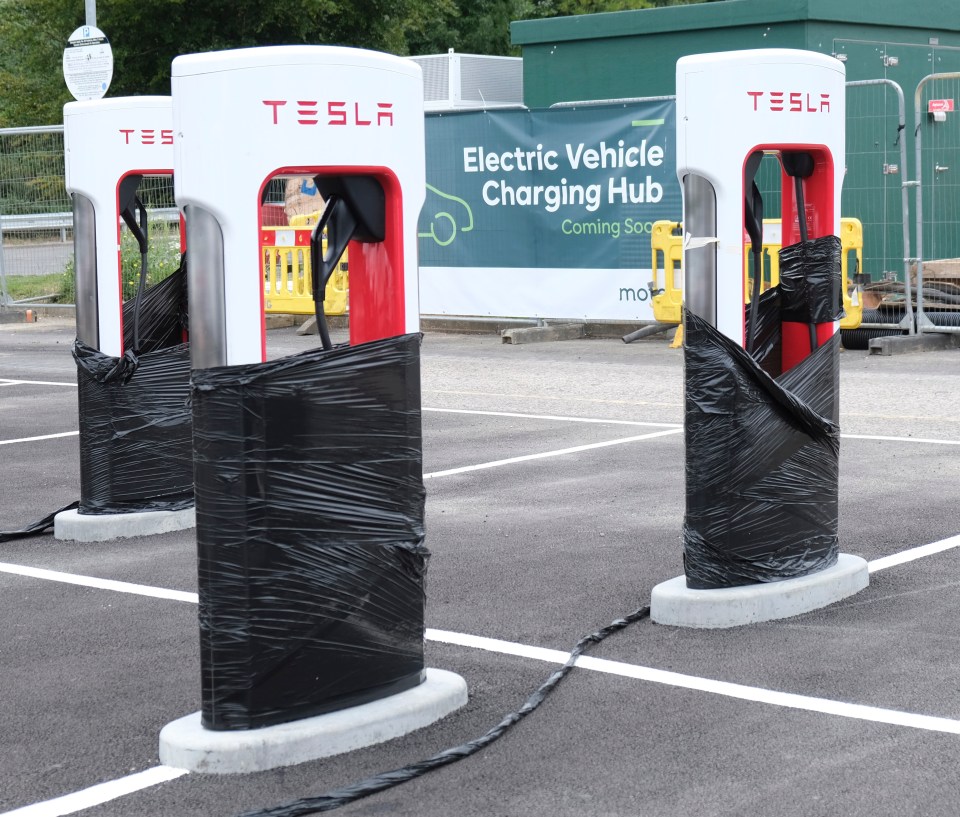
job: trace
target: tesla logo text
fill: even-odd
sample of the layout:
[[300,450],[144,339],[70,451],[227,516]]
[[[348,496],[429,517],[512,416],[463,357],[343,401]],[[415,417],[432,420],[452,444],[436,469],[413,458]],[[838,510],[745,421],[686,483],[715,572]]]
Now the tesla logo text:
[[753,111],[764,110],[775,112],[793,112],[830,113],[830,93],[767,91],[746,91],[747,95],[752,98],[753,106]]
[[292,118],[300,125],[314,126],[320,124],[331,126],[360,126],[393,127],[393,103],[381,102],[374,103],[351,101],[341,101],[295,100],[287,110],[289,100],[262,100],[263,104],[272,110],[272,123],[276,126],[282,120],[287,121]]
[[123,135],[125,145],[134,144],[152,145],[156,144],[165,145],[173,145],[173,129],[119,129],[119,133]]

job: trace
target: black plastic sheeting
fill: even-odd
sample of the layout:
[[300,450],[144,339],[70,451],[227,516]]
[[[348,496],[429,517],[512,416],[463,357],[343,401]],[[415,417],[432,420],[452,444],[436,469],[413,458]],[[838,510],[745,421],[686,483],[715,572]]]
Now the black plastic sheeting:
[[831,235],[783,247],[779,252],[780,278],[779,288],[782,294],[781,321],[819,324],[839,319],[842,315],[841,240],[836,236]]
[[[138,331],[140,353],[156,351],[178,345],[186,341],[186,333],[189,327],[187,289],[187,257],[183,254],[179,268],[165,279],[145,290],[140,298]],[[133,298],[123,304],[124,349],[131,349],[136,345],[134,339],[135,313],[138,308],[137,299]]]
[[45,517],[20,529],[13,531],[0,531],[0,543],[3,543],[19,539],[33,537],[44,533],[53,531],[55,524],[55,517],[60,513],[70,510],[77,509],[79,505],[79,501],[75,501],[49,514]]
[[[766,292],[760,300],[755,358],[692,312],[685,315],[685,371],[686,513],[683,532],[685,584],[693,590],[728,587],[799,577],[830,566],[837,561],[839,438],[838,413],[840,337],[838,333],[788,372],[780,373],[781,320],[822,322],[839,318],[839,240],[834,243],[817,238],[820,247],[793,252],[793,246],[781,251],[781,285]],[[796,258],[814,266],[812,281],[795,281],[806,271]]]
[[368,702],[418,685],[425,678],[423,651],[426,566],[429,554],[425,545],[419,352],[421,335],[407,335],[359,345],[319,349],[267,363],[194,370],[192,388],[196,491],[203,726],[214,730],[246,729],[276,724]]
[[107,514],[182,510],[193,506],[193,482],[190,398],[190,358],[188,345],[182,342],[186,318],[185,267],[142,294],[140,322],[140,354],[132,350],[132,301],[124,304],[125,343],[129,350],[119,359],[102,353],[77,339],[72,350],[78,367],[78,389],[80,428],[80,514]]

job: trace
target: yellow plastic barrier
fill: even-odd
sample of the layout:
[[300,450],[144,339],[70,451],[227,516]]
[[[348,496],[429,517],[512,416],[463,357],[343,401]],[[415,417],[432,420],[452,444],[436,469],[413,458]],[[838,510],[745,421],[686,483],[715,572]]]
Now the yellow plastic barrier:
[[[265,311],[269,313],[294,314],[314,314],[310,244],[311,230],[320,214],[292,216],[289,226],[262,226],[260,238]],[[344,315],[348,307],[348,262],[346,252],[328,282],[323,306],[325,315]],[[326,249],[325,238],[322,247]]]
[[652,269],[653,279],[651,288],[654,293],[651,300],[655,319],[662,323],[680,323],[682,310],[682,291],[683,287],[682,270],[682,235],[676,232],[680,227],[680,223],[671,221],[656,221],[651,232]]
[[[653,226],[651,237],[653,288],[657,294],[651,298],[655,320],[664,323],[679,323],[681,318],[682,290],[683,284],[681,267],[682,253],[682,231],[678,222],[668,221],[656,221]],[[855,257],[855,270],[859,271],[862,266],[863,235],[861,222],[854,218],[841,218],[841,257],[842,295],[845,315],[840,322],[840,329],[855,329],[862,321],[862,293],[859,284],[851,286],[850,255]],[[764,235],[767,236],[762,246],[764,273],[761,292],[779,283],[780,219],[764,219]],[[749,259],[745,257],[744,271],[745,303],[749,303],[752,290]]]
[[840,321],[840,329],[855,329],[861,325],[863,310],[863,295],[862,286],[856,282],[852,287],[850,283],[852,277],[849,267],[850,254],[853,253],[855,261],[853,275],[859,274],[862,269],[863,235],[862,224],[858,218],[841,218],[841,257],[842,293],[845,316]]
[[[764,239],[762,244],[761,259],[763,267],[763,278],[761,282],[761,293],[779,283],[779,251],[782,245],[781,238],[781,223],[779,219],[764,219]],[[749,243],[747,243],[748,252],[744,259],[744,299],[746,304],[751,303],[753,290],[753,279],[750,273],[750,266],[752,254],[749,250]]]

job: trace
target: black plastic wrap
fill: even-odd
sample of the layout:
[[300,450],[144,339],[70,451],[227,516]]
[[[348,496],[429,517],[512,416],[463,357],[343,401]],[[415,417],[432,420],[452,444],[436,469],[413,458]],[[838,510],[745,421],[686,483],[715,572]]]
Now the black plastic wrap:
[[53,531],[56,516],[61,513],[70,510],[77,509],[79,505],[79,501],[75,501],[57,510],[52,512],[45,517],[20,529],[13,531],[0,531],[0,543],[3,543],[20,539],[33,537],[44,533]]
[[841,292],[841,241],[837,236],[830,235],[788,246],[779,250],[780,280],[779,287],[782,296],[781,317],[782,321],[815,324],[837,320],[843,315]]
[[[782,356],[781,303],[781,292],[779,287],[773,287],[763,292],[760,298],[756,313],[757,327],[754,337],[754,348],[752,356],[765,372],[775,379],[782,373]],[[745,329],[745,337],[751,337],[751,328],[752,310],[747,306],[744,311]]]
[[[178,345],[186,340],[185,334],[188,327],[187,279],[187,262],[184,254],[179,268],[165,279],[145,290],[140,298],[139,311],[139,353],[146,353]],[[137,307],[136,297],[123,303],[124,349],[134,348],[134,318]]]
[[318,349],[272,362],[194,371],[193,391],[203,726],[219,730],[257,728],[365,703],[418,685],[424,678],[423,648],[426,564],[419,361],[420,335],[408,335],[360,345]]
[[[832,565],[837,559],[839,432],[838,424],[839,334],[784,374],[774,378],[744,350],[694,314],[686,312],[685,363],[686,514],[683,533],[685,578],[689,588],[706,589],[773,581],[805,575]],[[760,302],[760,349],[773,350],[777,345],[774,331],[761,331],[779,323],[767,313],[779,313],[779,298],[773,294]]]
[[193,505],[193,486],[190,396],[190,348],[184,344],[137,356],[110,357],[76,339],[73,350],[78,369],[78,389],[80,428],[80,468],[81,494],[79,514],[107,514],[149,511],[170,511],[186,509]]

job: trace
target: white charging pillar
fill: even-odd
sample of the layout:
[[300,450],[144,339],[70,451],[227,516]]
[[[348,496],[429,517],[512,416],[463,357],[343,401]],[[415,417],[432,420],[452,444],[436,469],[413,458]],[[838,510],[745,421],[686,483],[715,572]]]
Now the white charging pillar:
[[259,237],[261,197],[268,182],[276,176],[373,177],[384,191],[386,232],[382,242],[350,244],[350,331],[352,344],[419,331],[418,267],[416,227],[425,194],[423,89],[421,69],[414,62],[379,53],[327,46],[290,46],[247,49],[182,56],[174,59],[172,73],[176,161],[175,196],[187,219],[187,237],[191,252],[190,272],[193,368],[260,362],[265,356],[264,299]]
[[[175,196],[187,222],[192,358],[193,369],[256,363],[265,359],[264,290],[259,227],[262,197],[270,180],[279,177],[313,176],[322,195],[336,195],[362,223],[371,210],[376,224],[350,243],[350,340],[352,345],[419,332],[417,222],[426,192],[422,70],[414,62],[384,54],[339,47],[289,46],[226,51],[177,57],[172,68],[175,135]],[[256,771],[344,752],[401,735],[439,719],[467,701],[466,683],[454,673],[426,668],[424,681],[416,687],[361,705],[262,728],[220,731],[204,728],[200,712],[170,723],[160,733],[160,761],[181,768],[214,773]]]
[[[693,55],[681,58],[677,64],[677,173],[683,189],[684,261],[684,305],[736,342],[744,346],[745,168],[748,158],[759,150],[768,153],[803,152],[814,155],[814,174],[804,181],[810,238],[839,233],[841,193],[845,152],[845,66],[838,60],[815,52],[785,49],[769,49]],[[799,241],[792,187],[785,183],[782,198],[782,246]]]
[[[75,281],[77,338],[107,356],[120,357],[124,352],[121,240],[121,193],[127,181],[134,193],[140,177],[173,175],[173,134],[171,97],[140,96],[73,102],[64,105],[65,185],[73,200]],[[57,539],[80,541],[100,541],[168,532],[194,526],[193,508],[179,511],[141,511],[105,514],[81,514],[76,510],[60,512],[55,519],[54,534]]]
[[[745,347],[745,261],[749,248],[744,204],[762,155],[775,155],[781,160],[781,246],[839,233],[841,192],[845,160],[845,70],[842,63],[831,57],[808,51],[773,49],[692,55],[677,62],[677,173],[683,189],[684,273],[684,306],[736,343]],[[870,581],[865,560],[842,552],[836,565],[808,575],[778,581],[712,589],[689,589],[684,575],[656,585],[651,596],[651,619],[662,624],[703,628],[721,628],[792,616],[829,605],[866,587]],[[783,371],[790,368],[812,352],[809,325],[782,323]],[[810,165],[802,181],[804,212],[798,219],[795,180],[787,171],[792,154],[807,154]],[[820,345],[838,330],[838,321],[814,327]]]
[[173,171],[173,150],[174,138],[170,97],[143,96],[68,103],[64,107],[65,178],[67,190],[73,197],[75,257],[77,337],[106,355],[117,357],[123,354],[122,295],[122,276],[120,252],[121,223],[119,193],[121,183],[130,176],[170,176]]

